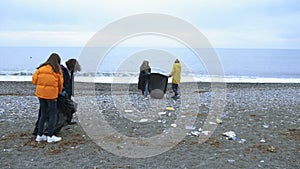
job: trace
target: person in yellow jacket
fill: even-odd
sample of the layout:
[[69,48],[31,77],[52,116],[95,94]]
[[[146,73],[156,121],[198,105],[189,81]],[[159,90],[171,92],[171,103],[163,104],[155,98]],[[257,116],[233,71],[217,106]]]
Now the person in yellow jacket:
[[[43,141],[47,141],[48,143],[61,141],[59,140],[63,139],[54,135],[54,129],[57,107],[57,99],[59,94],[61,94],[63,86],[63,75],[60,66],[61,59],[59,55],[53,52],[49,57],[46,62],[42,63],[35,72],[32,77],[32,82],[36,87],[36,91],[35,93],[39,100],[41,112],[41,115],[38,124],[38,131],[36,139],[37,142]],[[47,116],[49,116],[48,131],[48,136],[44,136],[44,124]]]
[[174,93],[175,94],[171,97],[173,98],[177,98],[178,96],[178,85],[180,84],[181,74],[181,65],[179,60],[177,59],[176,59],[173,65],[172,70],[169,76],[170,77],[172,77],[172,89]]

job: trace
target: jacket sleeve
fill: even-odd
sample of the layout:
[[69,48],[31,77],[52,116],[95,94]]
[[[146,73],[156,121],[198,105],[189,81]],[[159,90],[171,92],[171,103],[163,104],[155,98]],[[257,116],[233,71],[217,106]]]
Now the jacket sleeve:
[[59,72],[58,85],[58,93],[61,94],[62,92],[64,79],[63,76],[62,71]]
[[173,76],[175,72],[175,66],[173,64],[172,69],[172,70],[170,74],[172,76]]
[[36,70],[32,77],[32,82],[35,86],[37,84],[38,74],[39,74],[39,70]]

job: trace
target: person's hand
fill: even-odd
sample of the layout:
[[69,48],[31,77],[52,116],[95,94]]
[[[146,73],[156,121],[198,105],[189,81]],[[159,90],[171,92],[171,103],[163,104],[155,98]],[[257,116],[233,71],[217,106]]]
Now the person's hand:
[[66,97],[67,94],[65,90],[63,91],[62,91],[61,95],[65,97]]

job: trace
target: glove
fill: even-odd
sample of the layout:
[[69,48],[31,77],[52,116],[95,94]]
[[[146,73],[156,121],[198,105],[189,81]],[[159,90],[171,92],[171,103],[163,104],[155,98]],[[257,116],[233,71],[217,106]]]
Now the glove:
[[67,94],[66,91],[62,91],[61,95],[65,97],[66,97]]

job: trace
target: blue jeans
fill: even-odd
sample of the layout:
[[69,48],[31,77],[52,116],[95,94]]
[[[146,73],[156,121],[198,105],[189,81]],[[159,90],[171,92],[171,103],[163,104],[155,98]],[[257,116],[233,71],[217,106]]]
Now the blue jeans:
[[147,97],[149,93],[149,80],[147,79],[145,86],[144,96]]
[[54,129],[56,113],[57,109],[57,101],[52,100],[42,99],[40,98],[39,100],[40,104],[41,114],[38,125],[38,133],[36,133],[40,136],[43,135],[44,129],[44,124],[46,120],[46,119],[49,115],[48,130],[48,136],[52,137],[54,133]]
[[179,95],[178,94],[178,84],[176,84],[172,83],[172,89],[174,93],[175,96]]

